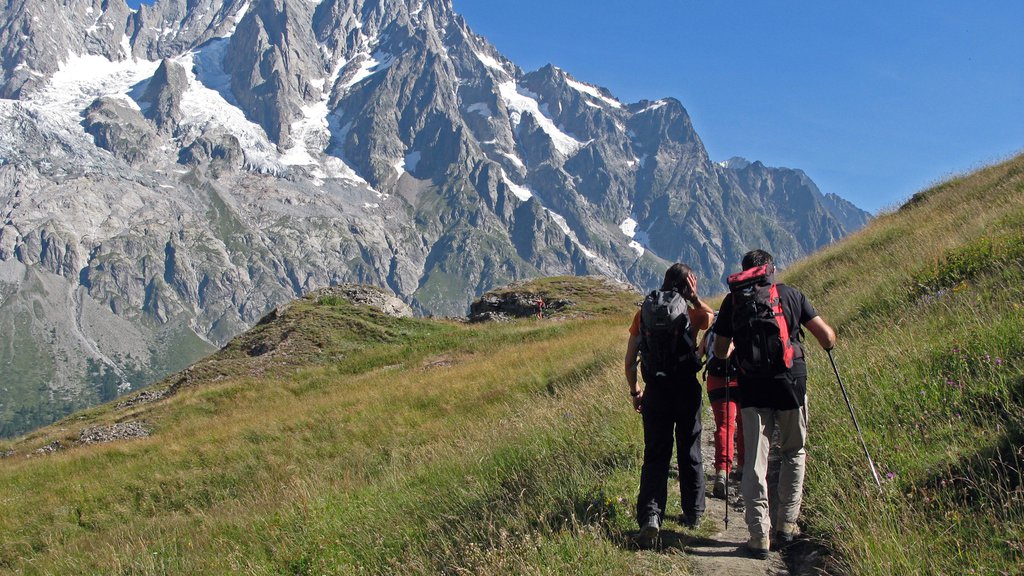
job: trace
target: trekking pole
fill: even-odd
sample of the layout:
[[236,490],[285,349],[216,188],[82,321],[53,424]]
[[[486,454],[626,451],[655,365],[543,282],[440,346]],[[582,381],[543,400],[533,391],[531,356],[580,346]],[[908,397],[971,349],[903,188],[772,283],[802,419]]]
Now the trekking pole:
[[846,390],[833,357],[831,348],[827,352],[845,400],[861,443],[871,469],[872,474],[877,486],[881,490],[880,478],[878,474],[874,463],[870,455],[860,427],[856,418],[853,407]]
[[[732,420],[730,416],[730,389],[728,372],[726,372],[725,416],[726,424],[726,438],[725,443],[727,466],[725,478],[725,516],[724,521],[725,529],[728,530],[729,520],[729,481],[731,473],[732,463],[736,453],[736,447],[732,435],[731,426]],[[728,448],[731,444],[732,448],[732,454],[729,453]]]

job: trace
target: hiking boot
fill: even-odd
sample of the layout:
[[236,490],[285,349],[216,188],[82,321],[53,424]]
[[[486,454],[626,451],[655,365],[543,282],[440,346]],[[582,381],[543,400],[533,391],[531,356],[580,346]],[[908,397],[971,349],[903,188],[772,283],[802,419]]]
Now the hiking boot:
[[702,515],[698,515],[692,516],[684,513],[680,513],[678,517],[678,522],[684,527],[690,529],[696,529],[699,525],[702,519]]
[[729,476],[731,480],[735,482],[739,482],[742,480],[743,474],[742,466],[741,466],[734,469]]
[[751,536],[745,546],[746,550],[750,556],[756,559],[765,560],[769,554],[769,546],[770,546],[768,538],[761,536]]
[[638,536],[637,542],[640,548],[645,549],[650,549],[655,545],[660,527],[660,522],[658,516],[652,514],[648,519],[641,527]]
[[783,522],[775,533],[775,543],[777,548],[781,548],[787,546],[793,542],[800,532],[798,525],[792,522]]
[[723,469],[716,472],[712,493],[714,498],[725,499],[726,497],[726,473]]

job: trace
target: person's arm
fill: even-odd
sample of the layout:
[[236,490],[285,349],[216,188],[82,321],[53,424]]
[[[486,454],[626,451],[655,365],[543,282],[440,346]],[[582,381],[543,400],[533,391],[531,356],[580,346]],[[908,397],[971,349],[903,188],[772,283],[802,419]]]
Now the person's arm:
[[641,412],[641,401],[644,393],[639,388],[637,378],[637,369],[639,346],[639,336],[631,334],[627,344],[627,349],[625,359],[625,374],[634,408],[637,412]]
[[697,354],[698,358],[703,358],[711,352],[708,349],[708,342],[710,338],[710,332],[705,332],[700,339],[696,349]]
[[732,347],[732,338],[720,334],[716,334],[713,351],[716,358],[723,359],[727,358],[731,351]]
[[804,325],[814,336],[817,340],[822,348],[826,350],[830,350],[835,346],[836,340],[836,334],[832,327],[827,324],[820,316],[815,316]]

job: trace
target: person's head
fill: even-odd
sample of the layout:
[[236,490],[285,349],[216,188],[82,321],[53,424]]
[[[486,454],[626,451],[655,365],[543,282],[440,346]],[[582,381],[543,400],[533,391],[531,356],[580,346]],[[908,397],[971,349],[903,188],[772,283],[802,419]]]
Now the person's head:
[[666,271],[661,290],[673,290],[681,294],[685,294],[690,290],[687,281],[688,276],[692,273],[692,269],[687,265],[680,263],[675,263]]
[[746,270],[765,265],[774,265],[773,256],[769,253],[760,249],[756,249],[748,252],[744,255],[741,264],[743,269]]

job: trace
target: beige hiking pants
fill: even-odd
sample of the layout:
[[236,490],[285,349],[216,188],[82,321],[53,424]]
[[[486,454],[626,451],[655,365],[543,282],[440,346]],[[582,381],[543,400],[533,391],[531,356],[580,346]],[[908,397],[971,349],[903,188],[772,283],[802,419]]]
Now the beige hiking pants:
[[746,451],[741,490],[745,505],[745,519],[751,537],[769,537],[773,523],[769,511],[769,488],[768,484],[769,452],[773,434],[777,428],[780,446],[777,502],[771,507],[777,509],[776,528],[784,522],[796,522],[802,502],[802,488],[805,470],[807,426],[808,418],[805,398],[805,407],[791,410],[779,410],[751,407],[742,409],[744,440]]

